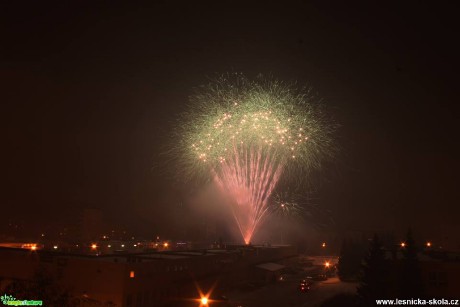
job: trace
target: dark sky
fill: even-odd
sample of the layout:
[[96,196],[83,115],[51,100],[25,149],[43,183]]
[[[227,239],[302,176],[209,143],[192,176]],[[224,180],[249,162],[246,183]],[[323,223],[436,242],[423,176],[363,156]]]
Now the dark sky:
[[234,71],[253,76],[259,73],[269,74],[276,78],[311,85],[322,97],[342,127],[337,135],[341,151],[331,169],[326,170],[317,192],[317,203],[332,211],[341,229],[394,229],[401,232],[410,226],[427,237],[458,240],[460,210],[457,190],[458,182],[457,116],[454,98],[457,93],[458,31],[454,7],[439,3],[417,1],[368,3],[280,2],[276,4],[214,1],[206,4],[153,1],[148,5],[124,4],[114,1],[70,1],[49,4],[45,1],[3,1],[0,7],[0,64],[2,119],[2,214],[29,219],[39,216],[39,223],[49,223],[50,219],[65,220],[85,207],[101,208],[115,219],[133,225],[160,225],[168,211],[171,187],[152,166],[161,161],[157,157],[163,142],[169,135],[172,121],[182,109],[193,89],[216,74]]

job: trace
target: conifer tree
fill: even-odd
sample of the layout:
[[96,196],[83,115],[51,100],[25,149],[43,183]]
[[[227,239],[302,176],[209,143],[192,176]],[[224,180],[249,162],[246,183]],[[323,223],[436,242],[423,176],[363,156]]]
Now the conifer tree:
[[357,290],[359,298],[360,305],[365,306],[371,306],[375,305],[375,299],[383,299],[387,297],[388,291],[388,263],[385,257],[385,252],[377,235],[375,235],[370,245],[368,253],[365,258],[362,265],[362,271],[360,284]]

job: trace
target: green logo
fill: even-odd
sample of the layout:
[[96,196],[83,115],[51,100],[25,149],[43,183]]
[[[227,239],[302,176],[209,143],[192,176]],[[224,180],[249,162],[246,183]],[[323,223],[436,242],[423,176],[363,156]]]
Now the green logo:
[[4,294],[3,296],[0,296],[0,299],[4,305],[11,306],[42,306],[43,304],[42,300],[18,300],[11,295]]

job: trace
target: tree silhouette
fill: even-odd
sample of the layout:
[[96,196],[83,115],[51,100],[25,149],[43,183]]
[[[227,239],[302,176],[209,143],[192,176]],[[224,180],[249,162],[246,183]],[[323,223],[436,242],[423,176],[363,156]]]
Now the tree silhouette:
[[424,292],[423,285],[420,272],[419,261],[417,257],[417,248],[411,230],[408,230],[404,248],[402,252],[403,252],[403,259],[401,264],[400,273],[400,281],[398,289],[399,295],[402,297],[423,297]]
[[371,306],[375,305],[375,300],[387,297],[388,293],[388,263],[385,257],[385,252],[377,235],[374,235],[373,239],[371,242],[367,256],[366,256],[362,265],[362,272],[360,284],[357,290],[361,306]]
[[361,267],[361,263],[363,256],[363,249],[361,245],[354,242],[350,240],[344,240],[341,247],[338,265],[338,275],[341,281],[347,281],[356,280],[358,276]]

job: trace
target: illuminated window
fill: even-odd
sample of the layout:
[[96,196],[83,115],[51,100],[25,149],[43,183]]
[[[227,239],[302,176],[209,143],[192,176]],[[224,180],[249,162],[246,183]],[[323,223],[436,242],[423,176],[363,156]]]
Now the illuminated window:
[[135,272],[134,271],[130,271],[130,276],[129,274],[130,278],[134,278],[135,276]]

